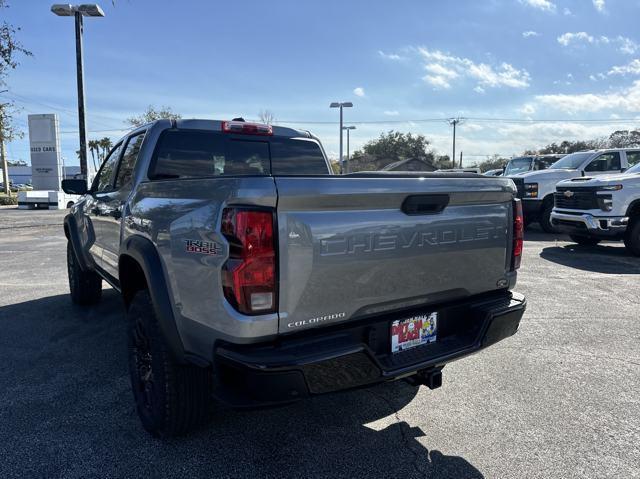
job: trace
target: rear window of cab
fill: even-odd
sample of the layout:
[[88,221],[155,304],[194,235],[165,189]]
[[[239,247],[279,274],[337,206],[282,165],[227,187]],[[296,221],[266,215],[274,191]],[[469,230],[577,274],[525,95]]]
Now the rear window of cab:
[[167,179],[227,176],[305,175],[329,175],[328,167],[319,144],[314,140],[305,138],[261,137],[253,137],[201,130],[184,130],[174,129],[164,131],[160,136],[153,155],[149,175],[153,179]]

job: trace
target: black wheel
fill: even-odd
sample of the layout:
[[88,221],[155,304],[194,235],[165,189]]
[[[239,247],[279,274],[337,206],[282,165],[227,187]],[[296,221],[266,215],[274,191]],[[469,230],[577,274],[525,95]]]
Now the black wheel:
[[69,201],[66,205],[67,210],[68,209],[72,207],[74,203],[73,201]]
[[83,305],[89,305],[98,303],[100,301],[102,292],[102,279],[98,274],[92,271],[82,271],[79,264],[71,242],[67,242],[67,263],[68,277],[71,296],[72,301],[76,304]]
[[204,368],[193,365],[182,365],[176,362],[165,341],[156,318],[150,294],[146,289],[137,292],[127,312],[128,332],[129,366],[131,382],[138,414],[145,429],[155,436],[164,437],[183,435],[205,424],[210,420],[213,410],[213,401],[212,397],[213,379],[211,368]]
[[545,203],[540,214],[539,224],[546,233],[556,233],[557,231],[553,225],[551,224],[551,220],[550,216],[553,209],[553,202],[545,201]]
[[628,227],[624,238],[624,242],[625,246],[630,253],[636,256],[640,256],[640,217],[635,217],[637,218],[632,219]]
[[576,235],[569,235],[570,239],[574,242],[580,245],[589,246],[593,246],[597,245],[600,241],[599,239],[586,236]]

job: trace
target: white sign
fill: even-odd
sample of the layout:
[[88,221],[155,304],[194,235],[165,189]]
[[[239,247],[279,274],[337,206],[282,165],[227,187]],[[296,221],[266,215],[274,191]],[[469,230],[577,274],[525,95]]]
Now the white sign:
[[32,182],[34,190],[41,190],[60,191],[60,186],[62,178],[62,166],[60,152],[59,125],[57,114],[36,114],[28,116],[29,136],[31,157],[32,173]]

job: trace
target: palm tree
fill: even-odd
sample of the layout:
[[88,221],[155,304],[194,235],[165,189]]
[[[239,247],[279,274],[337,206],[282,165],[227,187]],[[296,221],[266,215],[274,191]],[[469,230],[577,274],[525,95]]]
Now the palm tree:
[[99,154],[100,144],[98,140],[91,140],[88,142],[88,146],[91,153],[94,169],[97,171],[99,165],[96,165],[96,156],[97,156],[99,160],[100,158]]
[[101,162],[104,160],[111,149],[113,145],[109,137],[104,137],[98,141],[99,146],[101,149],[99,157]]

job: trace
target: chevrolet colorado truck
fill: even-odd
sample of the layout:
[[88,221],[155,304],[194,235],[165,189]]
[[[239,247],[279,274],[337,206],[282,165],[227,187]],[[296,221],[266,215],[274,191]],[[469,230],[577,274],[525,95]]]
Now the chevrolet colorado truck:
[[554,209],[551,215],[551,223],[559,230],[569,234],[572,240],[581,245],[597,245],[602,239],[615,240],[623,240],[628,251],[636,256],[640,256],[640,162],[622,174],[576,178],[559,182],[556,188]]
[[527,173],[511,176],[518,190],[517,198],[522,198],[525,224],[526,225],[537,221],[545,232],[552,233],[557,231],[551,223],[551,214],[554,204],[554,195],[556,191],[556,185],[559,181],[584,176],[593,176],[620,173],[636,163],[640,160],[640,149],[607,149],[579,152],[570,154],[557,161],[546,169],[539,171],[531,171]]
[[103,280],[120,292],[125,306],[128,329],[129,372],[137,410],[145,429],[161,437],[183,434],[206,421],[218,400],[237,408],[293,402],[309,396],[399,379],[436,388],[441,384],[443,365],[496,343],[516,332],[526,305],[524,297],[513,292],[523,247],[521,210],[512,180],[464,173],[357,173],[334,176],[320,143],[310,132],[237,120],[227,121],[197,120],[160,120],[129,132],[108,154],[90,188],[81,180],[64,180],[65,191],[83,195],[64,219],[71,300],[87,306],[100,300]]

